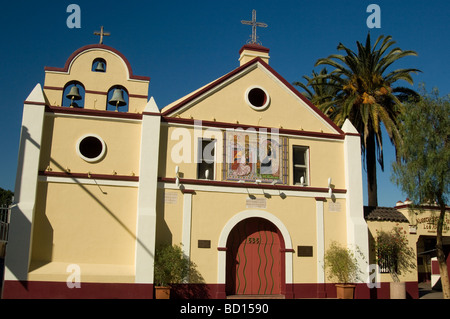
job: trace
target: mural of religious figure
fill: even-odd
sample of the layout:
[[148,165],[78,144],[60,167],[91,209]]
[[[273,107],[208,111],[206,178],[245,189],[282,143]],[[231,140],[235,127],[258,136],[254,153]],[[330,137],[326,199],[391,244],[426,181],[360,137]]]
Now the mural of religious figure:
[[281,173],[281,147],[277,140],[265,137],[259,137],[255,134],[253,135],[241,133],[234,133],[227,136],[226,143],[226,154],[227,158],[226,169],[226,178],[230,180],[240,180],[253,181],[257,179],[267,182],[280,179]]

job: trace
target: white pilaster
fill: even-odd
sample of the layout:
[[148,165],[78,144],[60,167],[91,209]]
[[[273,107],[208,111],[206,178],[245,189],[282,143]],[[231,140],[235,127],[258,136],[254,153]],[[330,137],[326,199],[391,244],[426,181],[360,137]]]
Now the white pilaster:
[[342,127],[342,129],[346,135],[344,141],[344,151],[345,169],[346,187],[347,191],[346,196],[346,211],[347,233],[347,242],[350,248],[354,248],[358,247],[361,252],[364,256],[366,260],[358,257],[360,269],[363,273],[363,282],[367,277],[368,273],[367,268],[367,261],[369,260],[368,235],[368,229],[367,224],[364,218],[363,197],[362,176],[361,153],[361,145],[360,136],[351,122],[347,119]]
[[324,234],[324,199],[316,199],[316,231],[317,253],[317,283],[325,283],[324,260],[325,251]]
[[183,198],[183,213],[182,236],[182,249],[185,256],[190,260],[191,241],[192,207],[192,193],[184,193]]
[[6,257],[5,280],[27,280],[30,260],[32,232],[38,180],[39,161],[43,128],[45,108],[45,98],[40,84],[37,84],[24,103],[21,131],[16,180],[15,187],[15,203],[17,204],[12,207]]
[[141,141],[138,200],[137,217],[136,249],[135,280],[136,283],[153,283],[154,271],[155,238],[156,228],[156,215],[158,166],[160,139],[160,121],[159,110],[152,96],[145,109],[142,118]]

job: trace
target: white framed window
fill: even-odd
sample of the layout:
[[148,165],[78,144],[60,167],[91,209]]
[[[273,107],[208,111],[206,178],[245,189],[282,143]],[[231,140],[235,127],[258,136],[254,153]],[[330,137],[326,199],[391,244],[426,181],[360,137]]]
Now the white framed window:
[[197,163],[197,178],[200,179],[214,180],[215,175],[216,149],[215,151],[216,145],[216,140],[210,139],[199,138],[198,142]]
[[91,163],[99,161],[105,156],[106,150],[106,145],[104,141],[100,136],[93,134],[88,134],[83,136],[78,140],[76,148],[77,154],[84,160]]
[[309,186],[309,148],[304,146],[293,146],[293,185]]

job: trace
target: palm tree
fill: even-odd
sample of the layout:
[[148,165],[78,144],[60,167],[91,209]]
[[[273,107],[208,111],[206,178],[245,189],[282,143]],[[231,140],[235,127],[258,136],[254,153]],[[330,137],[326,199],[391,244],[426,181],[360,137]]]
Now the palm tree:
[[306,80],[306,85],[301,82],[294,82],[293,84],[300,87],[304,90],[303,94],[316,106],[320,108],[326,115],[332,113],[335,102],[335,98],[339,92],[339,83],[333,79],[331,79],[327,76],[329,75],[326,68],[324,68],[318,73],[312,70],[312,77],[306,76],[306,75],[302,77]]
[[396,149],[401,141],[398,129],[398,115],[403,112],[403,102],[412,97],[418,97],[417,93],[411,89],[403,87],[393,87],[396,81],[403,80],[412,85],[413,81],[411,74],[422,71],[413,68],[392,70],[388,73],[388,68],[396,61],[407,56],[417,56],[416,52],[410,50],[404,51],[397,47],[387,50],[395,43],[390,36],[380,36],[372,46],[369,32],[364,45],[357,40],[357,52],[352,51],[341,43],[336,47],[340,51],[344,51],[346,55],[334,54],[318,60],[315,65],[329,65],[335,69],[329,74],[320,74],[309,80],[308,84],[327,83],[338,84],[338,89],[331,108],[330,103],[317,106],[323,111],[340,127],[348,117],[363,138],[362,151],[365,158],[368,184],[368,206],[378,206],[377,192],[376,167],[376,160],[384,171],[383,149],[381,125],[382,122],[390,139]]

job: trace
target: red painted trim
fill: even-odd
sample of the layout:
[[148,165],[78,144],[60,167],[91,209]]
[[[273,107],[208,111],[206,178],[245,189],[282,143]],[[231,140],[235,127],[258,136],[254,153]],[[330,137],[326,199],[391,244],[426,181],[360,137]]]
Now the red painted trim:
[[41,176],[54,177],[59,177],[80,178],[93,179],[102,180],[106,180],[127,181],[138,182],[139,180],[139,176],[117,175],[96,174],[78,173],[61,172],[45,171],[39,171],[39,175]]
[[153,112],[144,112],[141,114],[145,115],[156,116],[161,116],[161,113]]
[[344,132],[332,121],[322,112],[304,96],[297,90],[288,82],[272,68],[266,63],[262,60],[260,62],[275,76],[295,94],[309,106],[311,107],[314,112],[315,112],[332,127],[340,134],[344,134]]
[[344,135],[344,132],[322,112],[305,97],[271,67],[258,56],[250,61],[225,75],[208,85],[204,88],[193,94],[172,107],[164,112],[163,111],[163,115],[166,116],[174,112],[188,103],[199,97],[215,87],[219,85],[228,79],[237,74],[256,63],[259,63],[283,83],[287,88],[304,102],[325,121],[338,132],[339,135]]
[[[340,134],[316,132],[299,130],[267,127],[243,124],[232,123],[213,121],[201,120],[202,125],[212,127],[230,129],[247,129],[251,128],[257,130],[267,130],[267,134],[268,133],[274,130],[277,131],[281,135],[291,135],[313,137],[342,140],[345,139],[345,135]],[[196,120],[195,119],[179,118],[166,116],[162,116],[163,121],[169,123],[173,123],[190,125],[194,125]],[[156,113],[152,113],[152,115],[161,115]]]
[[259,60],[262,61],[261,59],[257,58],[254,59],[239,67],[222,77],[208,85],[204,88],[193,94],[172,107],[164,112],[163,113],[164,117],[165,116],[177,110],[189,102],[202,95],[206,92],[225,81],[226,80],[231,77],[243,70],[249,66],[255,63]]
[[[269,184],[239,183],[237,182],[223,181],[201,180],[191,179],[179,179],[179,182],[183,184],[203,185],[218,186],[229,187],[252,188],[265,189],[298,191],[317,192],[328,192],[328,188],[310,187],[294,186],[282,185],[277,184],[275,185]],[[159,177],[158,181],[162,182],[171,183],[175,183],[175,178]],[[333,189],[333,193],[346,193],[346,189]]]
[[[292,298],[300,299],[303,298],[326,298],[333,299],[337,297],[335,283],[297,283],[293,284],[286,284],[293,292]],[[366,283],[362,283],[356,284],[355,293],[355,299],[390,299],[390,282],[380,282],[380,288],[375,288],[369,289]],[[406,282],[407,299],[419,299],[418,286],[418,282]]]
[[72,114],[90,116],[108,117],[113,118],[131,119],[142,120],[142,114],[134,113],[116,112],[114,111],[98,110],[79,108],[74,108],[58,106],[47,106],[45,111],[51,113]]
[[315,197],[315,200],[318,201],[326,201],[326,198],[324,197]]
[[265,53],[269,53],[270,49],[261,45],[257,44],[246,44],[239,50],[239,54],[241,54],[244,50],[248,50],[257,51]]
[[3,299],[153,299],[153,284],[119,283],[86,283],[82,282],[80,288],[68,288],[67,283],[63,282],[31,281],[18,281],[4,280]]
[[295,250],[293,249],[280,249],[280,253],[281,251],[282,253],[285,252],[286,253],[287,252],[291,253],[295,253]]
[[225,285],[221,284],[207,284],[204,283],[200,284],[172,284],[170,299],[180,299],[184,300],[201,299],[226,299]]
[[226,251],[229,249],[226,247],[217,247],[217,250],[220,251]]
[[132,69],[130,64],[126,57],[122,53],[115,49],[111,47],[101,44],[93,44],[91,45],[87,45],[80,48],[71,54],[71,55],[67,60],[63,68],[51,67],[45,67],[44,70],[47,71],[63,72],[67,72],[73,59],[77,56],[84,51],[97,48],[107,50],[112,52],[120,56],[120,57],[125,63],[128,69],[129,74],[131,79],[141,80],[146,81],[150,81],[150,77],[133,75]]
[[65,89],[62,87],[46,86],[44,86],[43,89],[46,90],[58,90],[62,91]]
[[[107,92],[91,90],[85,90],[85,93],[92,94],[106,95],[109,93]],[[65,89],[62,87],[44,86],[44,89],[49,90],[57,90],[62,91]],[[129,97],[138,98],[143,98],[147,99],[148,97],[148,95],[130,94],[128,94]]]
[[148,95],[131,94],[128,94],[129,97],[136,98],[143,98],[147,99],[148,97]]
[[196,193],[195,190],[185,189],[183,189],[181,190],[183,194],[194,194]]
[[358,133],[344,133],[345,136],[355,136],[360,137],[362,136]]
[[92,94],[106,95],[109,93],[107,92],[99,91],[89,90],[85,90],[85,93]]
[[[154,284],[121,283],[81,283],[81,288],[68,288],[66,282],[22,281],[4,280],[3,299],[152,299],[154,295]],[[180,284],[174,285],[174,293],[172,298],[177,299],[226,299],[225,284]],[[297,298],[295,299],[308,298],[336,298],[336,289],[334,283],[318,284],[320,283],[297,283],[293,284],[286,284],[283,293],[286,299]],[[389,282],[381,282],[379,288],[375,288],[369,289],[365,283],[357,284],[355,291],[355,299],[390,299]],[[419,299],[418,282],[406,282],[407,299]]]

